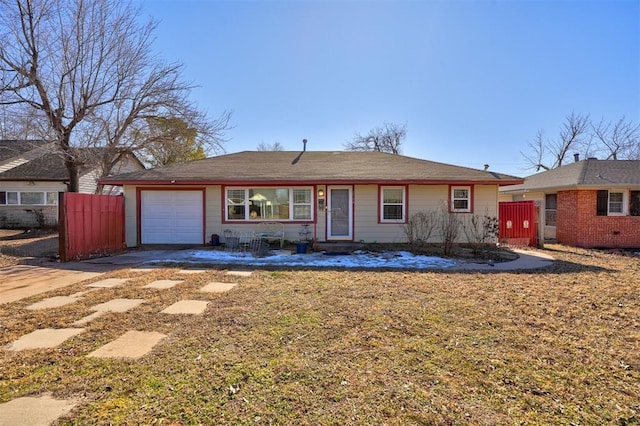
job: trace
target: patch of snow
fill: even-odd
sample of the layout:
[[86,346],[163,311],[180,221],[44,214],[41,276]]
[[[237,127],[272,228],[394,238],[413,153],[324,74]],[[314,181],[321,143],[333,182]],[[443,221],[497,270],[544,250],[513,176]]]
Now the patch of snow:
[[229,252],[217,250],[184,250],[177,254],[173,252],[169,258],[157,258],[153,262],[166,263],[205,263],[228,264],[240,264],[250,266],[294,266],[352,268],[377,268],[400,269],[434,269],[449,268],[460,264],[454,260],[431,256],[417,255],[405,251],[383,252],[377,253],[360,251],[347,255],[328,256],[323,253],[297,254],[282,253],[282,251],[278,251],[267,257],[255,257],[251,253],[235,252]]

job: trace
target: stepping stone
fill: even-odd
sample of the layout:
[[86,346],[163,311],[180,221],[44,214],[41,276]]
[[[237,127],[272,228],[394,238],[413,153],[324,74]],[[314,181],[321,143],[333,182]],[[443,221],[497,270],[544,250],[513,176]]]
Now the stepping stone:
[[184,269],[177,272],[180,274],[195,274],[207,272],[210,271],[207,269]]
[[114,299],[91,307],[95,312],[73,323],[76,326],[81,326],[99,317],[108,312],[115,312],[120,313],[125,312],[138,306],[145,301],[143,299]]
[[118,286],[128,281],[128,279],[108,278],[110,279],[105,279],[94,283],[88,284],[87,283],[87,287],[104,288],[110,288]]
[[229,275],[241,277],[249,277],[252,275],[253,271],[248,271],[230,270],[232,271],[227,271],[226,274]]
[[44,329],[36,330],[20,338],[6,346],[10,350],[17,351],[29,349],[52,348],[58,346],[68,339],[83,332],[84,328],[76,328],[54,329]]
[[107,312],[101,311],[103,312],[95,312],[81,319],[74,322],[73,325],[77,327],[79,326],[83,326],[97,318],[105,314]]
[[55,296],[48,298],[44,299],[38,302],[36,302],[26,307],[26,309],[31,310],[38,310],[59,307],[76,302],[78,299],[77,297],[69,296]]
[[101,347],[87,355],[88,357],[111,358],[125,358],[136,359],[142,357],[153,349],[153,347],[167,336],[158,332],[129,331],[117,339]]
[[204,292],[213,293],[220,293],[228,291],[235,287],[238,284],[234,283],[212,282],[211,282],[200,289],[200,291]]
[[100,312],[125,312],[138,306],[144,302],[144,299],[128,299],[120,298],[118,299],[113,299],[109,301],[91,307],[92,310]]
[[173,314],[192,314],[197,315],[201,314],[205,311],[209,301],[189,300],[183,300],[175,303],[165,309],[160,313]]
[[166,289],[171,288],[178,284],[184,282],[180,280],[157,280],[143,287],[144,288]]
[[49,425],[57,419],[71,411],[79,402],[75,400],[61,400],[52,398],[48,393],[38,397],[22,397],[0,404],[0,426],[18,425],[45,426]]

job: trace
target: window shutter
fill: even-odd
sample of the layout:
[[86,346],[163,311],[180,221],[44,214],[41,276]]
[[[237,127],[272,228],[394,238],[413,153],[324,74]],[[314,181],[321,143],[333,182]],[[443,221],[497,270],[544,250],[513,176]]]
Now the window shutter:
[[599,216],[606,216],[608,211],[608,191],[606,190],[598,190],[597,193],[597,206],[596,211],[597,209],[596,215]]
[[630,215],[633,216],[640,216],[640,191],[631,191],[630,194]]

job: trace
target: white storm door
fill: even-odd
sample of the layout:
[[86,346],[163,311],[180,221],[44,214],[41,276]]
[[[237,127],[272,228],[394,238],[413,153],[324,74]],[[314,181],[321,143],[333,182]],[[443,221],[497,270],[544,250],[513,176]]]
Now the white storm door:
[[327,231],[328,239],[335,240],[353,240],[353,225],[352,202],[352,188],[349,186],[334,186],[328,187],[327,210]]
[[203,244],[203,191],[141,191],[141,244]]

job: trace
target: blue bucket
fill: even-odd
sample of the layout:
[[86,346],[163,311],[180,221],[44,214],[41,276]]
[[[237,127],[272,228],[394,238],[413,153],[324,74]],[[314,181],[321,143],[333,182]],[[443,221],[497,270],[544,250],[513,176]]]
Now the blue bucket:
[[308,245],[307,243],[297,243],[296,248],[296,253],[299,254],[306,254]]

